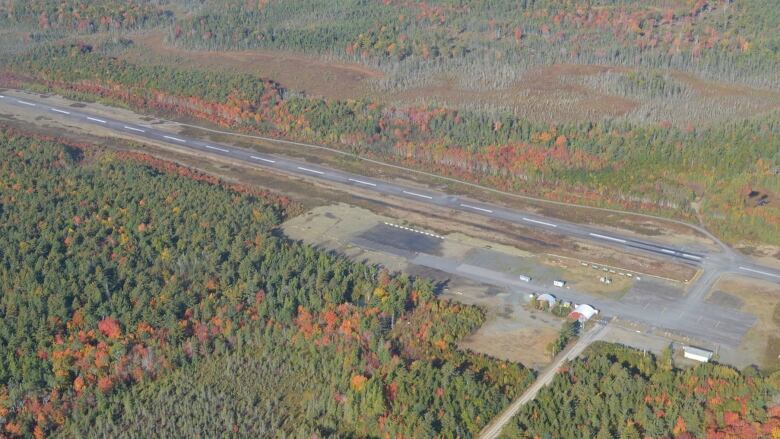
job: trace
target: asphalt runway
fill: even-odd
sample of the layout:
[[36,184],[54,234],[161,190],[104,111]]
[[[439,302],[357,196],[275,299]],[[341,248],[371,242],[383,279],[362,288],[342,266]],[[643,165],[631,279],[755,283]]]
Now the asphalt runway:
[[[694,283],[684,299],[671,300],[654,289],[646,294],[611,303],[563,289],[560,296],[573,301],[591,303],[608,313],[710,340],[731,345],[738,341],[755,320],[753,316],[702,302],[709,286],[717,277],[729,273],[780,283],[780,270],[762,266],[724,246],[723,252],[700,251],[670,246],[647,239],[638,239],[577,224],[467,198],[426,189],[419,189],[275,155],[264,154],[228,145],[205,141],[159,130],[149,125],[131,124],[89,112],[88,104],[80,104],[79,108],[56,106],[47,103],[45,99],[28,94],[17,96],[0,93],[0,105],[8,105],[47,115],[95,125],[115,132],[169,144],[205,155],[216,155],[292,175],[357,187],[384,195],[396,197],[420,203],[480,215],[486,218],[545,230],[614,247],[621,250],[641,252],[702,268],[701,283]],[[411,259],[416,264],[483,281],[489,284],[513,287],[521,291],[549,291],[548,287],[520,284],[501,276],[499,272],[487,273],[485,268],[454,263],[423,251],[432,245],[428,238],[437,238],[401,228],[404,233],[410,233],[413,238],[388,238],[384,240],[369,236],[363,238],[363,244],[378,246]],[[275,140],[295,145],[310,146],[306,144],[283,140]]]

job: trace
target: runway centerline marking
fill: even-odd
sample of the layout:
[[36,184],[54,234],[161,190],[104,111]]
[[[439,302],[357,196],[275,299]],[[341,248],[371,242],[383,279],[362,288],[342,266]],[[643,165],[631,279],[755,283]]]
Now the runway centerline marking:
[[249,156],[253,159],[258,160],[265,162],[272,163],[276,163],[276,161],[256,156]]
[[488,213],[493,213],[493,211],[488,209],[482,208],[475,206],[467,204],[460,204],[461,208],[462,207],[468,208]]
[[21,100],[17,99],[16,101],[21,104],[31,106],[37,106],[37,104]]
[[354,182],[360,184],[371,186],[378,186],[374,183],[368,182],[361,180],[354,179],[352,178],[348,178],[348,181]]
[[209,149],[216,150],[221,152],[225,152],[225,153],[229,152],[229,150],[222,148],[217,147],[209,145],[205,145],[203,146]]
[[676,252],[672,250],[662,248],[660,249],[663,253],[672,254],[676,254]]
[[169,136],[167,135],[162,136],[167,139],[183,143],[186,143],[186,140],[175,137]]
[[762,271],[749,268],[740,266],[739,269],[742,270],[759,274],[780,278],[780,275],[775,274]]
[[317,174],[322,175],[324,174],[324,172],[308,168],[298,166],[297,169],[302,170],[308,172]]
[[682,256],[689,259],[699,260],[703,259],[701,257],[685,253],[682,253]]
[[128,126],[124,126],[124,130],[125,129],[138,132],[145,133],[145,130]]
[[522,220],[527,222],[539,224],[555,228],[558,227],[556,224],[551,223],[532,219],[524,217],[523,216]]
[[72,114],[70,112],[54,108],[50,108],[51,111],[68,115]]
[[100,119],[88,116],[86,118],[89,120],[104,124],[107,123],[105,120]]
[[405,191],[404,189],[403,193],[409,195],[423,198],[427,199],[431,199],[434,197],[426,195],[413,192]]
[[610,236],[602,235],[594,233],[589,233],[590,236],[598,238],[612,241],[622,243],[626,243],[626,241],[622,239],[616,238]]

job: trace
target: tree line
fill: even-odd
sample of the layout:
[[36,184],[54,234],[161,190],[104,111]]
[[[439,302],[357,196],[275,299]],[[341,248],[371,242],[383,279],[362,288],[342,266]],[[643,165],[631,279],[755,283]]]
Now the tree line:
[[535,399],[523,407],[501,435],[507,438],[614,438],[637,439],[645,437],[693,438],[700,437],[723,438],[753,438],[774,437],[780,430],[780,407],[771,402],[780,384],[780,375],[762,376],[750,368],[741,373],[728,366],[713,364],[705,364],[683,369],[674,368],[668,351],[660,357],[615,344],[599,342],[589,348],[582,357],[563,367],[550,385],[541,390]]
[[[294,203],[269,193],[229,184],[138,153],[112,153],[96,147],[26,136],[6,130],[0,132],[0,146],[6,159],[0,163],[0,280],[0,431],[5,437],[86,436],[146,436],[153,430],[255,435],[270,431],[288,434],[365,436],[385,432],[393,436],[472,436],[534,378],[523,366],[455,349],[458,339],[478,328],[485,316],[476,308],[438,300],[429,282],[349,260],[288,239],[274,232],[281,220],[296,210]],[[200,387],[193,388],[193,378],[203,377]],[[289,396],[283,398],[267,390],[273,388]],[[178,418],[160,420],[166,412]],[[180,404],[183,396],[193,404]]]
[[[758,187],[771,192],[780,191],[775,171],[780,164],[776,148],[780,126],[775,115],[702,128],[612,121],[550,124],[533,123],[508,113],[462,110],[433,106],[398,108],[365,100],[328,100],[291,93],[278,84],[246,74],[179,69],[168,66],[134,64],[102,54],[99,48],[81,45],[66,46],[44,45],[17,56],[10,56],[4,67],[6,84],[39,85],[81,99],[105,98],[141,109],[199,118],[242,130],[326,144],[361,155],[378,158],[508,190],[555,200],[648,211],[690,219],[694,216],[693,203],[702,201],[707,225],[728,240],[776,241],[779,231],[777,205],[749,206],[740,198],[745,187]],[[676,93],[674,82],[658,77],[634,76],[621,80],[624,88],[649,87],[650,93]]]

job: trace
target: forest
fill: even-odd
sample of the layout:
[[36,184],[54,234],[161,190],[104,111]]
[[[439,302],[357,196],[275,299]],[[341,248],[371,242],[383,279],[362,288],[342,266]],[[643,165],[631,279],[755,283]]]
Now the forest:
[[543,388],[534,401],[524,406],[501,435],[506,438],[589,438],[604,439],[620,437],[625,439],[656,438],[774,438],[780,436],[780,407],[772,404],[772,398],[780,385],[780,372],[765,378],[750,368],[741,373],[729,367],[715,364],[705,364],[683,369],[674,368],[670,349],[657,356],[618,345],[599,342],[590,347],[583,356],[563,367],[550,386]]
[[78,0],[57,1],[53,0],[6,0],[0,3],[0,23],[11,26],[16,25],[35,26],[38,32],[50,32],[61,33],[71,31],[88,34],[104,31],[134,30],[166,23],[174,17],[171,12],[160,7],[159,2],[144,0],[123,1],[119,0],[98,1]]
[[[485,318],[478,308],[435,299],[432,283],[358,263],[289,240],[274,231],[282,219],[297,212],[296,204],[282,197],[219,180],[140,153],[108,151],[94,146],[30,137],[4,129],[0,134],[3,161],[0,165],[0,232],[4,238],[0,257],[0,432],[5,437],[148,436],[151,428],[212,432],[217,436],[234,433],[252,436],[270,429],[290,434],[363,436],[384,433],[394,436],[472,436],[534,378],[523,366],[455,349],[457,340],[476,329]],[[153,418],[167,413],[176,417],[158,424],[137,423],[137,416]],[[291,393],[283,400],[265,391],[267,387]],[[225,383],[226,374],[246,377],[246,382]],[[236,405],[225,406],[225,398],[236,399]],[[185,395],[193,404],[178,404]],[[161,406],[180,412],[159,412]]]
[[514,80],[528,67],[558,63],[627,65],[685,70],[709,77],[777,87],[780,83],[780,38],[776,31],[780,13],[773,0],[621,1],[599,1],[579,2],[491,0],[469,1],[430,0],[413,2],[393,0],[370,2],[350,0],[333,9],[328,1],[309,0],[248,2],[240,0],[221,1],[211,0],[204,3],[197,13],[177,19],[169,26],[169,42],[187,47],[210,50],[231,50],[253,48],[272,48],[319,54],[326,53],[340,58],[378,66],[396,73],[392,87],[422,81],[441,70],[442,62],[447,62],[450,71],[458,71],[476,87],[501,87]]
[[[780,204],[758,206],[750,203],[745,196],[757,187],[763,192],[780,193],[780,148],[780,118],[769,116],[734,121],[705,128],[682,128],[664,124],[644,124],[607,120],[598,122],[545,124],[530,122],[510,114],[429,106],[403,108],[362,100],[326,100],[287,90],[280,84],[245,73],[232,73],[135,64],[104,54],[104,46],[45,44],[18,55],[7,55],[0,84],[56,92],[80,99],[102,99],[110,103],[175,117],[192,117],[244,131],[330,145],[363,156],[377,158],[517,193],[562,201],[635,210],[693,220],[698,212],[707,226],[728,241],[777,243],[780,238]],[[659,76],[632,75],[612,84],[635,93],[672,95],[684,90]]]

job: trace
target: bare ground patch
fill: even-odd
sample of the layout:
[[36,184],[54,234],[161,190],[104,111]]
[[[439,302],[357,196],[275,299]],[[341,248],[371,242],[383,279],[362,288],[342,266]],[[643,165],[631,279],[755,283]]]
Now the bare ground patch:
[[774,283],[729,275],[720,279],[713,287],[707,301],[724,305],[730,305],[737,309],[754,314],[759,319],[746,335],[742,343],[735,352],[744,364],[754,363],[767,370],[775,370],[780,369],[780,285]]
[[639,105],[636,101],[620,97],[608,95],[565,80],[566,77],[591,75],[617,68],[598,66],[558,64],[539,67],[530,70],[515,84],[504,89],[482,90],[468,89],[461,86],[454,80],[447,80],[435,85],[412,88],[388,94],[386,100],[408,105],[432,102],[456,107],[482,105],[511,109],[517,115],[537,122],[556,123],[563,121],[584,121],[618,117],[631,111]]
[[511,318],[490,313],[486,322],[478,331],[462,340],[459,347],[486,354],[493,357],[521,363],[527,367],[535,369],[541,369],[550,362],[550,357],[546,350],[547,345],[558,336],[558,327],[561,322],[547,313],[529,311],[521,306],[511,312]]
[[245,72],[276,81],[287,88],[312,95],[335,99],[354,99],[364,96],[368,90],[366,86],[369,79],[383,77],[382,72],[361,65],[335,61],[329,61],[292,53],[267,50],[219,51],[203,51],[187,50],[165,45],[163,32],[149,32],[132,37],[137,46],[121,56],[129,61],[139,63],[170,64],[174,59],[178,67],[205,68]]

